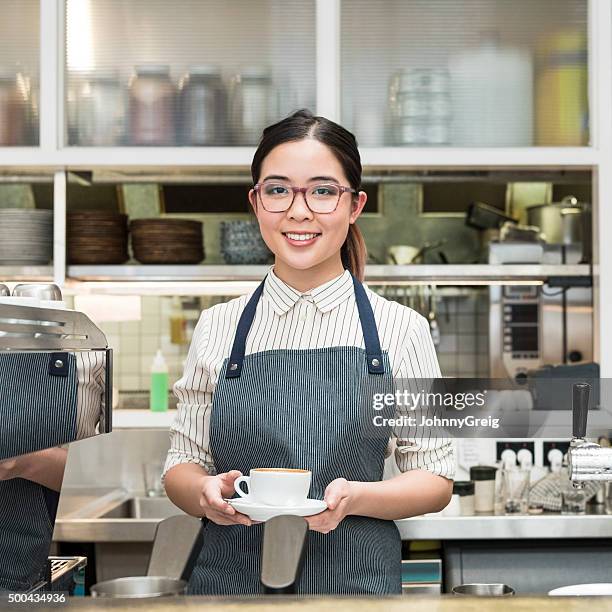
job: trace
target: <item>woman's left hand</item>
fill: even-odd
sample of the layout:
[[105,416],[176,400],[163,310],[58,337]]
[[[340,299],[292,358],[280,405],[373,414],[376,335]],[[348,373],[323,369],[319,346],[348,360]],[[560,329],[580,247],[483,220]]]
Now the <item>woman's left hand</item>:
[[338,478],[330,483],[325,490],[324,500],[327,504],[327,509],[316,515],[305,517],[310,529],[316,531],[323,533],[328,533],[336,528],[339,524],[350,512],[353,495],[353,488],[352,483],[343,478]]

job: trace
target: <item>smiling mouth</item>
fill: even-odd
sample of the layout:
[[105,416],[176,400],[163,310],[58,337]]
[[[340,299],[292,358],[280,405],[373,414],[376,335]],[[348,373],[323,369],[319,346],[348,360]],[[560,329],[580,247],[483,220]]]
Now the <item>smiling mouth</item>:
[[309,233],[284,232],[283,232],[282,232],[285,237],[292,241],[303,242],[311,241],[321,235],[321,233],[317,233],[313,232]]

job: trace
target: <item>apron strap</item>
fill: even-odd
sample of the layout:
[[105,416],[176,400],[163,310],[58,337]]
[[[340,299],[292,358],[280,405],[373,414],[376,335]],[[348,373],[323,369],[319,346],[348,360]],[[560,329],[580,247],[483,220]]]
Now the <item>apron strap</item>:
[[384,367],[378,333],[373,311],[370,303],[362,284],[351,274],[354,287],[356,301],[363,333],[367,359],[368,370],[370,374],[384,374]]
[[[384,374],[384,366],[378,333],[372,308],[361,282],[351,273],[351,277],[353,281],[356,302],[362,328],[367,359],[368,370],[370,374]],[[245,354],[246,340],[256,312],[256,307],[264,288],[265,276],[247,303],[240,317],[225,374],[225,378],[236,378],[240,376],[242,369]]]
[[256,307],[263,290],[266,276],[257,288],[247,303],[240,317],[232,348],[226,370],[226,378],[231,378],[240,377],[245,353],[246,339],[256,312]]

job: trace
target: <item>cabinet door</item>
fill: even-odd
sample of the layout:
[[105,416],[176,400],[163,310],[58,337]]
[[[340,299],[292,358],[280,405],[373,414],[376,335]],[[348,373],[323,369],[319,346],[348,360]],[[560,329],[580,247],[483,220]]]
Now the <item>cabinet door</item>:
[[39,91],[39,0],[4,0],[0,5],[1,16],[0,21],[0,146],[34,146],[39,144],[38,117]]
[[65,5],[66,141],[68,145],[87,146],[216,146],[257,144],[264,127],[302,106],[313,108],[316,100],[315,81],[315,0],[118,0],[67,0]]
[[341,0],[342,120],[356,135],[362,146],[435,146],[480,147],[582,146],[589,143],[588,99],[587,0],[381,0]]

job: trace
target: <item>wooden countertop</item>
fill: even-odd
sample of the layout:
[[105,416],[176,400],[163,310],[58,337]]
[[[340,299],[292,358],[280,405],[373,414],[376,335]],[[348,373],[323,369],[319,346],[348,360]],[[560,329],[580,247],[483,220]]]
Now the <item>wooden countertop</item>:
[[[69,604],[60,606],[92,612],[107,609],[129,612],[144,610],[154,610],[154,612],[181,612],[185,610],[200,610],[212,606],[221,612],[261,612],[290,609],[296,612],[351,612],[357,609],[361,612],[451,612],[481,612],[498,606],[505,611],[538,612],[591,612],[595,609],[599,612],[612,612],[612,597],[522,597],[518,596],[501,598],[463,597],[448,595],[438,597],[413,595],[409,596],[382,598],[332,598],[322,597],[300,598],[278,597],[260,597],[248,600],[196,597],[187,597],[134,600],[71,598]],[[52,608],[37,604],[36,610],[57,610],[57,605]]]

